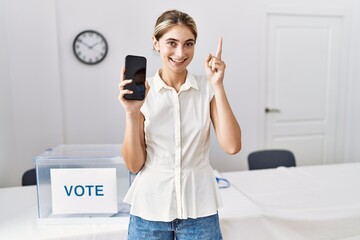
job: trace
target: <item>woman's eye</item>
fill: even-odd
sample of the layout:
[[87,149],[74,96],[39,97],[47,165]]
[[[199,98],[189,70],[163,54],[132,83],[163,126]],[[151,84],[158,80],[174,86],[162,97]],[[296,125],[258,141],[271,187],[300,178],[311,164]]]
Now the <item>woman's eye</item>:
[[194,43],[192,42],[188,42],[190,43],[186,43],[185,46],[189,48],[193,47],[194,45]]
[[175,47],[176,46],[176,42],[167,42],[168,45],[172,47]]

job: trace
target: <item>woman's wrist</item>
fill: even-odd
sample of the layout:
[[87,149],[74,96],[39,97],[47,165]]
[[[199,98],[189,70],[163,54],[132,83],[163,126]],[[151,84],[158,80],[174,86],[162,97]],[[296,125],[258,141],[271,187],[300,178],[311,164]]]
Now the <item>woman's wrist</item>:
[[212,84],[212,88],[215,94],[219,92],[224,92],[225,90],[223,82],[220,83]]
[[126,112],[126,119],[129,120],[138,120],[140,115],[140,111],[136,111],[134,112]]

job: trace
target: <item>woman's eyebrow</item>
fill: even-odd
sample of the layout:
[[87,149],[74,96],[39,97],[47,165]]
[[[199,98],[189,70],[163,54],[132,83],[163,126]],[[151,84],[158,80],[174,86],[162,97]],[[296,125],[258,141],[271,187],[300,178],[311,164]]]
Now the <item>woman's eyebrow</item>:
[[173,38],[169,38],[165,40],[168,41],[174,41],[179,42],[179,40]]
[[[168,41],[170,41],[181,42],[177,39],[173,38],[169,38],[165,40]],[[193,39],[189,39],[184,42],[195,42],[195,40]]]

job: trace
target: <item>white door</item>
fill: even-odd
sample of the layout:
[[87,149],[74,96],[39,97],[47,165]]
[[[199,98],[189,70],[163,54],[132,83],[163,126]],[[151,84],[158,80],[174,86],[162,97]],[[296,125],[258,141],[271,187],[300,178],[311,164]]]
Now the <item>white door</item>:
[[266,148],[283,148],[292,150],[295,154],[297,165],[310,165],[334,162],[337,117],[338,87],[340,80],[340,59],[342,24],[343,19],[338,16],[310,15],[268,14],[268,42],[267,75],[266,124]]

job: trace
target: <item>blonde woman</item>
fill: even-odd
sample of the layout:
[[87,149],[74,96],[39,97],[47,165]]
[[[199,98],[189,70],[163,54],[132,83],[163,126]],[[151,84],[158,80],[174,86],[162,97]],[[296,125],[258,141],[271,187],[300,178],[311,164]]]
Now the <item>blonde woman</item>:
[[119,100],[126,112],[126,124],[123,145],[123,157],[129,170],[137,175],[124,200],[131,205],[128,240],[142,239],[181,240],[191,239],[212,240],[222,239],[217,211],[222,204],[212,167],[209,162],[209,145],[210,125],[213,125],[219,144],[227,154],[237,154],[241,148],[241,130],[227,99],[223,83],[225,68],[225,64],[221,58],[222,48],[221,38],[215,56],[209,54],[205,60],[205,70],[207,78],[193,75],[187,71],[187,67],[193,59],[197,37],[197,29],[193,18],[187,14],[177,10],[163,12],[156,22],[153,37],[153,47],[159,54],[163,65],[152,78],[147,79],[147,93],[144,101],[133,101],[124,99],[124,95],[133,93],[123,87],[132,81],[125,78],[123,73],[119,88]]

